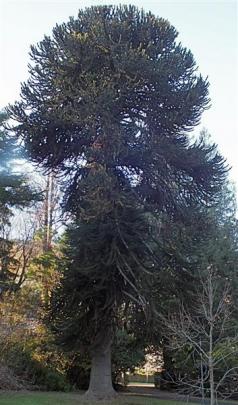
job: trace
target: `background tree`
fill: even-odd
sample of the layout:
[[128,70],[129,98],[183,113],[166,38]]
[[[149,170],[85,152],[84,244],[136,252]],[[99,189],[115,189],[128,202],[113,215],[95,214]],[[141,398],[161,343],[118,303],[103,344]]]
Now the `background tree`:
[[33,196],[33,191],[27,183],[27,179],[17,171],[17,165],[15,161],[15,168],[14,165],[14,161],[22,158],[22,149],[17,144],[16,139],[12,136],[10,136],[4,128],[4,123],[6,123],[7,118],[7,114],[2,112],[0,115],[0,212],[1,228],[6,224],[7,224],[12,213],[11,209],[15,207],[23,207],[32,202]]
[[45,37],[38,45],[31,48],[30,80],[22,86],[22,100],[9,108],[11,115],[18,123],[14,128],[17,135],[24,140],[26,148],[33,161],[66,177],[65,186],[64,207],[74,221],[67,233],[67,242],[65,250],[66,268],[62,286],[55,296],[53,321],[61,341],[75,347],[88,345],[92,361],[90,385],[87,397],[106,398],[114,395],[111,382],[110,352],[113,330],[116,326],[118,311],[132,303],[136,303],[148,316],[149,302],[147,295],[159,264],[154,253],[163,212],[171,219],[189,206],[199,204],[208,205],[214,202],[225,175],[224,159],[216,152],[215,145],[209,145],[202,139],[194,143],[190,142],[188,134],[199,121],[201,114],[208,105],[208,82],[196,73],[196,65],[191,52],[176,42],[177,32],[167,21],[139,10],[133,6],[105,6],[89,8],[79,12],[77,19],[71,18],[67,24],[57,25],[53,30],[53,38]]
[[45,188],[45,195],[43,208],[42,212],[43,216],[43,250],[45,253],[49,252],[52,248],[52,240],[57,232],[57,227],[59,226],[61,210],[60,209],[60,205],[59,201],[61,196],[60,189],[57,179],[54,173],[52,172],[47,174]]
[[13,134],[6,131],[7,121],[7,114],[1,113],[0,142],[0,298],[0,389],[20,389],[27,388],[37,385],[50,390],[58,389],[63,390],[69,388],[64,373],[64,368],[67,360],[56,348],[52,341],[52,335],[43,323],[45,308],[50,291],[57,280],[58,275],[55,262],[58,260],[57,251],[52,239],[55,228],[55,215],[54,210],[58,205],[55,198],[59,188],[50,180],[48,199],[47,254],[42,254],[45,246],[42,242],[45,231],[43,219],[46,205],[43,197],[44,192],[42,176],[36,173],[29,175],[29,168],[32,172],[23,149]]
[[[173,223],[165,220],[160,235],[160,242],[163,247],[163,266],[158,274],[158,279],[153,285],[152,297],[156,310],[164,315],[170,313],[175,319],[180,317],[179,309],[184,304],[191,317],[199,299],[197,287],[201,282],[201,274],[205,281],[207,277],[207,270],[210,266],[215,267],[216,271],[215,283],[216,287],[216,296],[222,297],[224,286],[228,283],[230,287],[229,300],[232,310],[229,316],[231,324],[237,324],[237,274],[238,250],[236,208],[235,195],[231,185],[226,184],[220,194],[220,201],[215,208],[209,209],[200,208],[196,210],[187,210],[183,221],[179,218],[174,218]],[[165,376],[160,386],[168,386],[169,382],[178,388],[179,375],[188,374],[191,383],[198,376],[197,371],[186,347],[183,352],[176,353],[168,348],[173,344],[166,333],[160,333],[164,329],[160,323],[155,328],[154,344],[163,352],[165,374],[167,375],[167,383]],[[228,377],[224,381],[218,395],[224,395],[230,393],[235,394]],[[224,367],[220,367],[215,372],[215,380],[222,377]],[[226,328],[224,339],[229,340],[231,331]],[[202,389],[200,384],[192,387],[194,391]],[[230,358],[228,367],[232,368],[232,363]],[[188,360],[185,364],[184,358]],[[159,321],[156,318],[155,323]]]
[[210,266],[200,274],[200,284],[197,290],[197,300],[193,307],[188,310],[181,302],[178,314],[162,318],[166,328],[169,339],[170,348],[178,352],[182,350],[184,356],[186,348],[188,358],[192,359],[194,371],[193,375],[184,373],[181,379],[176,382],[185,387],[190,394],[199,395],[204,399],[207,392],[210,399],[210,404],[215,405],[218,396],[222,394],[231,396],[237,392],[238,366],[233,364],[233,358],[237,356],[238,350],[238,332],[237,325],[233,324],[231,315],[233,306],[229,284],[223,285],[223,291],[220,290],[219,276],[215,268]]
[[[31,186],[26,176],[18,171],[17,160],[22,159],[22,150],[14,137],[8,134],[4,127],[6,123],[7,117],[6,113],[1,113],[0,116],[0,294],[5,290],[13,287],[20,283],[21,275],[25,268],[22,261],[20,263],[18,255],[13,252],[16,248],[11,240],[9,236],[10,226],[10,222],[16,209],[21,209],[30,205],[35,201],[39,199],[39,194],[36,189]],[[26,252],[21,249],[23,260],[26,258]]]

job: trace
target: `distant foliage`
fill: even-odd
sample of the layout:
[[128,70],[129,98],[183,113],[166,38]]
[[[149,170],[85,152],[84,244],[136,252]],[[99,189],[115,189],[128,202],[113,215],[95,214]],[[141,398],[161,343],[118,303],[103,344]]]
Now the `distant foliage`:
[[[23,287],[20,291],[14,294],[4,296],[4,300],[0,304],[0,388],[5,389],[18,389],[27,388],[34,389],[59,390],[66,391],[70,389],[70,385],[67,380],[65,373],[65,366],[67,361],[63,355],[59,352],[53,342],[52,336],[45,326],[42,321],[44,310],[41,304],[41,296],[28,287]],[[6,370],[8,370],[8,379]]]
[[[19,264],[19,255],[14,255],[13,252],[15,247],[13,241],[9,240],[9,235],[8,237],[10,221],[14,213],[14,209],[18,208],[22,209],[25,207],[30,206],[34,202],[40,199],[40,194],[34,187],[30,186],[29,181],[25,175],[17,171],[17,165],[16,161],[22,159],[22,151],[15,137],[14,137],[7,132],[4,126],[6,123],[8,116],[4,113],[0,113],[0,296],[5,290],[17,288],[20,277]],[[16,276],[17,270],[18,268],[18,276]]]

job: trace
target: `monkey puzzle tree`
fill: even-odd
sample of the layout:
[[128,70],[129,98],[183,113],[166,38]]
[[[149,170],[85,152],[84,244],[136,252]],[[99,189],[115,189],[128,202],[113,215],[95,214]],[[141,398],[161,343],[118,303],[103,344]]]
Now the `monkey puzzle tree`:
[[68,231],[66,254],[69,259],[55,305],[55,322],[63,341],[79,348],[82,343],[89,344],[92,362],[89,397],[104,398],[113,395],[111,380],[110,351],[113,327],[116,323],[118,312],[133,302],[147,311],[149,301],[146,297],[158,265],[154,252],[154,240],[158,231],[156,219],[163,211],[172,216],[190,204],[207,204],[214,200],[225,175],[224,161],[213,146],[208,146],[202,139],[196,143],[191,143],[187,135],[199,121],[201,114],[208,104],[208,82],[196,73],[196,65],[191,52],[176,42],[177,32],[167,21],[139,10],[133,6],[101,6],[80,10],[77,19],[70,18],[68,23],[55,26],[52,37],[45,37],[38,45],[31,48],[32,63],[29,69],[30,79],[22,85],[21,101],[8,108],[11,115],[18,123],[15,127],[16,134],[24,140],[26,148],[33,161],[49,170],[59,171],[65,179],[64,209],[73,216],[74,224]]

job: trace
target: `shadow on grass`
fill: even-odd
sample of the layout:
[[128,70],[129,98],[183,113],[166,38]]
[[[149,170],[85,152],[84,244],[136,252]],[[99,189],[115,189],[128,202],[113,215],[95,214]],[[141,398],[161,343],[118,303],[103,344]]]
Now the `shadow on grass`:
[[[99,403],[91,402],[85,402],[82,393],[76,393],[42,392],[5,392],[0,394],[0,405],[78,405],[93,405]],[[169,405],[175,405],[177,401],[167,400],[162,400],[155,398],[151,398],[147,396],[121,395],[115,400],[111,401],[100,401],[99,404],[102,405]],[[178,402],[180,405],[184,403]]]

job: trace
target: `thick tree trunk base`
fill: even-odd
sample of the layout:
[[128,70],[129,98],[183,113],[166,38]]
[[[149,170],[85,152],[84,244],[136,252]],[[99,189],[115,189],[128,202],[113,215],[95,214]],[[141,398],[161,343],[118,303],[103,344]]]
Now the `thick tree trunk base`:
[[109,328],[105,328],[97,342],[97,345],[95,345],[91,352],[92,359],[91,364],[91,370],[89,387],[84,397],[84,399],[91,401],[110,400],[115,398],[117,394],[113,387],[112,383],[111,360],[111,334]]
[[102,393],[104,392],[95,392],[89,389],[84,395],[83,398],[86,401],[96,401],[94,402],[101,401],[110,401],[117,398],[118,395],[116,391],[113,389],[109,391]]

